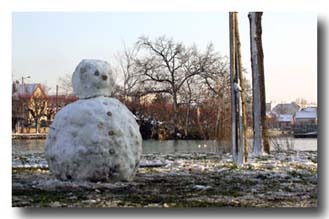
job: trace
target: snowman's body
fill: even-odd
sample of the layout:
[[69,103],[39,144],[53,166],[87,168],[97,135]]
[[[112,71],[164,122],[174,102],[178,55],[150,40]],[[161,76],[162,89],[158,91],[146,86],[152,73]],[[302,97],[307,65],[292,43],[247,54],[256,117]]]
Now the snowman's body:
[[108,97],[111,91],[112,83],[111,73],[108,65],[106,62],[94,60],[83,60],[76,69],[73,75],[73,85],[75,94],[81,98],[81,99],[66,106],[58,112],[50,128],[46,142],[45,154],[48,162],[50,171],[57,177],[64,180],[112,181],[123,180],[131,180],[134,176],[138,167],[142,149],[142,139],[140,134],[138,125],[135,120],[133,114],[119,101],[113,98]]

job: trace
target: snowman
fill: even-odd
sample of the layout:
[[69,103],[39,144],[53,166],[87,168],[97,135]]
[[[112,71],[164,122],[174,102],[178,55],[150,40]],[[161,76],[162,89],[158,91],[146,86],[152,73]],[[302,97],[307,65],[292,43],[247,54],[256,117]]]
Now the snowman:
[[139,131],[139,127],[132,113],[118,100],[110,97],[113,83],[112,74],[108,63],[100,60],[82,60],[78,65],[75,70],[72,77],[73,89],[75,95],[79,97],[79,100],[65,106],[57,113],[47,136],[45,148],[45,154],[49,167],[50,172],[58,178],[62,180],[89,181],[129,181],[133,179],[138,168],[142,149],[142,138]]

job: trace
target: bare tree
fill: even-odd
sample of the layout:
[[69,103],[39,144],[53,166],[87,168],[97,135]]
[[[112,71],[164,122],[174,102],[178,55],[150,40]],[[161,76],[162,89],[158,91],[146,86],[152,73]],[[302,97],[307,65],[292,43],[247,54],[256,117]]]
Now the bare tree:
[[46,80],[45,82],[42,83],[43,88],[46,94],[48,95],[49,93],[52,89],[48,84]]
[[213,104],[217,105],[217,112],[215,130],[216,135],[219,140],[223,140],[225,133],[225,126],[230,118],[225,113],[225,104],[229,98],[229,86],[230,88],[229,79],[229,71],[228,69],[229,65],[227,57],[222,57],[218,54],[213,51],[212,45],[210,45],[206,52],[212,61],[207,65],[205,67],[204,72],[200,75],[201,79],[201,83],[208,89],[207,95],[209,99],[210,95],[214,100]]
[[302,108],[306,106],[307,106],[308,103],[306,99],[304,98],[296,98],[294,102]]
[[60,88],[63,93],[63,94],[68,96],[73,95],[72,77],[72,75],[70,74],[66,74],[61,77],[59,77],[58,82],[58,84]]
[[[183,85],[179,94],[180,95],[183,102],[186,106],[185,124],[184,127],[185,136],[188,136],[189,134],[190,120],[191,108],[191,104],[193,104],[193,95],[192,84],[194,85],[194,89],[195,87],[196,82],[193,77],[192,77],[188,79],[187,79],[185,84]],[[195,101],[194,104],[196,104]]]
[[43,116],[46,116],[47,112],[47,98],[44,96],[39,95],[35,95],[34,97],[33,95],[30,101],[30,105],[29,103],[28,108],[29,111],[32,116],[35,123],[36,132],[39,133],[39,131],[40,121]]
[[[220,80],[216,80],[220,78],[226,73],[225,69],[227,66],[225,62],[219,55],[219,54],[215,52],[213,44],[209,44],[206,48],[204,52],[201,52],[194,46],[189,50],[188,55],[188,59],[184,66],[183,70],[189,74],[193,73],[195,69],[199,69],[197,74],[190,78],[186,80],[185,85],[187,92],[190,102],[193,98],[197,108],[197,123],[201,134],[204,139],[208,135],[204,129],[203,124],[201,120],[201,110],[200,108],[204,101],[209,100],[209,98],[215,98],[220,95],[221,91]],[[217,104],[219,109],[217,113],[219,114],[222,107],[219,106],[221,105],[216,99],[215,104]],[[187,112],[188,116],[190,112],[190,105],[188,105]],[[187,117],[187,121],[185,125],[186,131],[189,117]]]
[[[170,39],[163,36],[152,41],[146,37],[140,37],[137,43],[140,49],[144,50],[144,57],[137,60],[137,64],[140,70],[139,72],[143,75],[143,80],[145,91],[149,93],[169,93],[172,97],[172,103],[173,113],[172,118],[174,126],[174,136],[176,139],[177,131],[177,117],[178,97],[178,93],[186,80],[194,76],[203,72],[204,60],[196,59],[192,61],[189,57],[193,56],[197,57],[196,53],[196,49],[186,49],[182,43],[177,43]],[[202,62],[195,63],[195,61],[200,61]],[[188,63],[190,61],[193,63]]]
[[128,98],[134,95],[138,92],[140,83],[140,77],[139,77],[137,68],[135,60],[137,58],[138,52],[138,47],[135,45],[134,47],[128,48],[123,42],[124,49],[122,53],[118,53],[116,56],[116,60],[118,64],[117,73],[123,76],[123,84],[122,88],[123,96],[123,101],[126,102]]
[[209,90],[207,88],[203,82],[202,77],[201,79],[200,75],[195,75],[195,76],[188,79],[186,81],[182,87],[180,92],[179,93],[180,100],[183,101],[184,105],[186,105],[186,109],[185,126],[184,131],[185,129],[185,135],[187,136],[189,132],[190,124],[193,121],[190,121],[191,113],[191,108],[196,109],[196,119],[195,124],[197,125],[199,134],[205,140],[207,135],[205,129],[204,124],[201,118],[202,114],[201,110],[208,97],[207,94]]
[[223,139],[225,134],[225,127],[223,126],[229,122],[230,116],[226,115],[225,110],[225,105],[228,101],[229,97],[229,87],[230,89],[229,80],[229,76],[227,68],[228,67],[226,61],[221,68],[218,68],[218,72],[216,73],[210,73],[204,74],[202,75],[203,81],[203,82],[212,94],[215,100],[214,104],[217,104],[216,129],[216,135],[219,140]]

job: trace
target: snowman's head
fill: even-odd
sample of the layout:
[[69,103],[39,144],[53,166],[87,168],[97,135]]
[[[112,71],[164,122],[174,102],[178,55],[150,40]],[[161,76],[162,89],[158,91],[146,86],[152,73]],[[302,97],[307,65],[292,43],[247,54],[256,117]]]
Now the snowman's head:
[[112,91],[113,83],[112,72],[109,64],[105,61],[100,60],[84,59],[79,63],[74,72],[72,77],[72,81],[74,94],[80,98],[90,98],[98,96],[110,96]]

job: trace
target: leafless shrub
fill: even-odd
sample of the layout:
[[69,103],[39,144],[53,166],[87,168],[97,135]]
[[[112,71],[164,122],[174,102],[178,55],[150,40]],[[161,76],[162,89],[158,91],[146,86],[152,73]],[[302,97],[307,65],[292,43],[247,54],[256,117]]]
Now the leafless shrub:
[[295,141],[293,136],[270,136],[269,139],[271,146],[272,147],[274,151],[278,152],[287,151],[293,151],[294,149],[294,143]]

